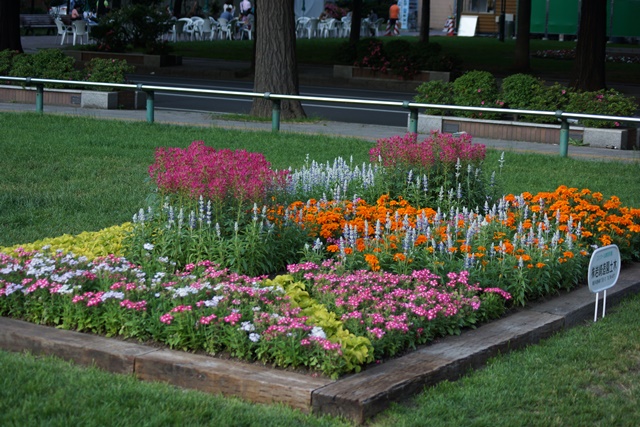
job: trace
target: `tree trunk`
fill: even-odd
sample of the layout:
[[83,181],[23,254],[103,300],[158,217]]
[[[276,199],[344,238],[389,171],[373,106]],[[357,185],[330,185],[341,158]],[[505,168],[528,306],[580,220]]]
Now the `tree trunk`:
[[257,41],[256,40],[258,36],[258,30],[257,32],[259,16],[256,6],[256,1],[254,0],[252,4],[254,14],[253,15],[253,34],[251,63],[250,68],[250,72],[255,74],[256,60],[256,45]]
[[350,36],[349,40],[351,44],[355,45],[360,39],[360,32],[362,20],[362,12],[363,0],[353,0],[351,22]]
[[532,6],[532,0],[520,0],[518,7],[517,22],[517,29],[514,64],[514,71],[522,73],[526,73],[530,71],[530,26]]
[[175,0],[173,14],[176,18],[180,18],[182,17],[183,1],[184,0]]
[[578,90],[592,91],[604,89],[606,85],[605,72],[606,46],[606,32],[607,0],[590,0],[588,1],[582,0],[577,46],[576,47],[576,56],[573,73],[572,86]]
[[421,19],[419,41],[422,43],[429,43],[430,19],[430,0],[422,0]]
[[8,49],[23,53],[23,49],[21,44],[20,27],[20,1],[0,1],[0,51]]
[[[294,0],[260,0],[259,10],[257,12],[260,16],[255,43],[256,49],[254,91],[258,93],[267,92],[278,94],[299,94],[298,70],[297,66],[294,4]],[[281,118],[296,118],[307,117],[299,101],[293,101],[281,100]],[[258,117],[271,117],[272,104],[270,100],[257,98],[253,102],[251,114]]]

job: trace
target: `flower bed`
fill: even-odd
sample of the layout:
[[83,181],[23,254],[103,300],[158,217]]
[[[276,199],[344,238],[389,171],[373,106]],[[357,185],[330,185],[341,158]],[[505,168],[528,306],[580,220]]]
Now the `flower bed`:
[[[411,135],[381,140],[371,152],[373,165],[311,164],[298,171],[276,172],[256,153],[217,151],[197,142],[187,149],[159,149],[149,173],[162,194],[157,205],[136,213],[133,223],[75,237],[67,236],[4,249],[0,259],[0,314],[58,327],[142,340],[153,340],[176,349],[226,355],[285,368],[301,368],[333,377],[359,370],[433,340],[503,315],[507,308],[584,283],[591,248],[616,243],[625,261],[637,259],[640,242],[640,210],[623,207],[615,197],[605,200],[599,193],[562,187],[551,193],[493,196],[479,165],[484,157],[484,147],[472,144],[470,139],[436,134],[421,142]],[[363,197],[342,197],[356,189]],[[258,181],[244,179],[248,169]]]

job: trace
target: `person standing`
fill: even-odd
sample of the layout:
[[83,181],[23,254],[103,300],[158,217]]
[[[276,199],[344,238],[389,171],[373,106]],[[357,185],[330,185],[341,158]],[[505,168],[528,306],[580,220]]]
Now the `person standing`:
[[241,16],[246,16],[250,14],[252,9],[252,5],[250,1],[248,0],[244,0],[240,2],[239,8],[239,12]]
[[387,30],[384,36],[398,35],[399,33],[398,23],[400,12],[400,8],[397,0],[393,0],[392,4],[389,10],[389,20]]

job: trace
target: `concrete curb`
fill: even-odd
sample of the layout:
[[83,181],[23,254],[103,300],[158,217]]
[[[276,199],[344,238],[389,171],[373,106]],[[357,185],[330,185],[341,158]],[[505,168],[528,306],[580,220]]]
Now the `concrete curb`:
[[[257,403],[282,403],[306,412],[344,416],[360,424],[387,408],[391,402],[399,402],[442,380],[456,380],[471,369],[482,367],[491,357],[533,344],[556,333],[593,318],[595,296],[584,286],[573,291],[519,310],[508,316],[457,336],[445,338],[404,356],[335,381],[265,367],[261,365],[219,359],[206,356],[159,348],[71,331],[67,331],[6,318],[0,318],[0,348],[9,351],[53,355],[83,365],[94,365],[109,372],[131,374],[142,380],[166,382],[177,386],[230,396],[235,396]],[[616,285],[608,291],[607,300],[610,308],[626,297],[640,292],[640,262],[623,269]]]

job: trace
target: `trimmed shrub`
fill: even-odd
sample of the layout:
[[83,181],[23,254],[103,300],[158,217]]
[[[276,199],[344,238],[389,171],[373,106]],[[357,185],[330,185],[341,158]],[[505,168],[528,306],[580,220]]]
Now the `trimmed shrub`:
[[[81,80],[81,72],[74,68],[75,59],[67,56],[61,51],[57,49],[43,49],[34,54],[19,54],[14,57],[12,67],[9,73],[10,76],[19,77],[28,77],[48,79],[77,80]],[[52,88],[65,88],[64,84],[51,84],[45,86]]]
[[[454,103],[453,98],[453,83],[435,80],[421,84],[417,89],[418,95],[414,96],[414,101],[420,103],[447,105],[451,105]],[[452,113],[448,110],[434,109],[425,109],[425,114],[436,115],[449,115]]]
[[169,29],[172,24],[168,22],[166,14],[154,5],[132,4],[110,12],[107,19],[103,19],[100,24],[91,29],[92,38],[96,40],[97,49],[101,51],[117,52],[136,51],[142,51],[148,54],[164,54],[170,51],[169,43],[162,41],[161,36]]
[[[571,93],[566,110],[571,112],[601,115],[626,116],[633,116],[638,107],[632,98],[625,95],[613,89],[590,92],[577,92]],[[616,127],[621,126],[619,122],[583,119],[579,122],[586,127]]]
[[[454,81],[453,86],[453,96],[455,104],[461,106],[486,107],[497,107],[496,103],[498,98],[498,87],[495,77],[490,73],[486,71],[469,71]],[[454,115],[465,117],[490,119],[499,117],[499,115],[494,113],[471,112],[457,111]]]
[[[527,108],[531,110],[550,111],[566,110],[573,89],[564,86],[558,83],[555,83],[550,86],[544,86],[542,91],[533,97],[531,99]],[[542,123],[557,124],[559,119],[549,116],[542,116],[526,115],[521,118],[522,120],[535,123]]]
[[[135,67],[130,65],[124,60],[94,58],[85,66],[85,80],[93,82],[103,82],[124,83],[127,81],[125,73],[132,73],[135,69]],[[113,88],[105,87],[95,87],[94,90],[110,91]]]
[[517,109],[530,109],[531,100],[541,95],[544,90],[544,81],[531,75],[523,74],[514,74],[503,79],[501,86],[501,100],[504,101],[506,108]]
[[10,70],[12,69],[13,63],[15,56],[19,55],[19,52],[10,50],[6,50],[0,51],[0,75],[9,75]]

